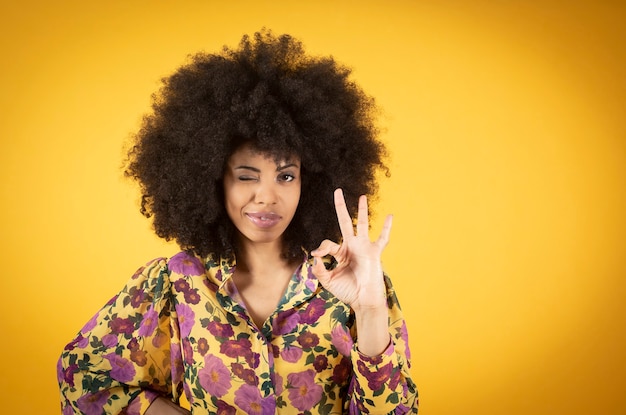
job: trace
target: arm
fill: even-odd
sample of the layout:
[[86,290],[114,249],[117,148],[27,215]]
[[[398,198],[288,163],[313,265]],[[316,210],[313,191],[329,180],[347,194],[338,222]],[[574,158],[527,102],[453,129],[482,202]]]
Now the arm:
[[97,414],[106,413],[116,414],[125,410],[129,414],[143,414],[155,399],[162,395],[177,399],[182,388],[178,365],[172,366],[172,355],[180,352],[180,345],[172,329],[175,323],[172,318],[168,271],[164,260],[156,260],[138,271],[120,293],[110,301],[84,326],[75,339],[65,347],[58,364],[58,377],[64,414],[73,413]]
[[367,356],[359,352],[364,338],[357,332],[357,346],[351,355],[354,371],[353,383],[351,392],[350,413],[378,413],[383,414],[392,413],[396,414],[417,413],[418,409],[418,398],[417,389],[411,377],[410,368],[410,354],[407,329],[396,295],[390,280],[385,275],[385,283],[387,288],[388,322],[387,332],[391,341],[385,350],[377,356]]
[[[391,217],[387,217],[380,235],[375,242],[370,241],[366,198],[362,195],[359,200],[356,235],[341,190],[337,190],[334,195],[337,214],[343,240],[341,244],[326,240],[310,254],[316,258],[313,271],[320,283],[335,296],[350,306],[355,314],[358,338],[358,345],[352,356],[353,367],[352,398],[350,405],[350,413],[417,413],[417,391],[410,377],[408,344],[405,324],[391,283],[382,272],[381,255],[389,240],[392,222]],[[335,268],[327,271],[321,259],[327,255],[333,256],[338,264]]]

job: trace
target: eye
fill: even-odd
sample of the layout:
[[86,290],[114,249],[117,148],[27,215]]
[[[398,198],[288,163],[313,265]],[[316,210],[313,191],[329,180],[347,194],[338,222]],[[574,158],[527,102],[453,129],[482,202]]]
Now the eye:
[[239,176],[238,179],[240,181],[252,181],[257,180],[257,178],[253,176],[243,175],[244,176]]
[[285,182],[290,182],[294,180],[295,180],[295,175],[294,175],[290,173],[283,173],[278,176],[278,181]]

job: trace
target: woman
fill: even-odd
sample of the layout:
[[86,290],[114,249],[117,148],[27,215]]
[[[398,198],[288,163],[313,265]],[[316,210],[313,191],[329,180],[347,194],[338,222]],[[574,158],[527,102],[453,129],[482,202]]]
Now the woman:
[[367,196],[376,193],[376,171],[385,170],[385,148],[377,139],[373,121],[374,103],[348,78],[350,71],[329,57],[316,58],[306,55],[300,43],[287,35],[276,37],[267,30],[242,39],[238,49],[225,48],[220,54],[198,54],[166,80],[131,149],[125,174],[139,182],[142,192],[142,214],[153,219],[154,230],[161,238],[177,240],[183,251],[169,259],[156,259],[139,269],[120,293],[107,303],[64,349],[58,368],[63,413],[189,414],[177,404],[184,392],[194,414],[256,414],[417,413],[417,391],[410,377],[406,327],[390,280],[383,274],[380,258],[391,231],[391,217],[387,218],[376,242],[369,241]]

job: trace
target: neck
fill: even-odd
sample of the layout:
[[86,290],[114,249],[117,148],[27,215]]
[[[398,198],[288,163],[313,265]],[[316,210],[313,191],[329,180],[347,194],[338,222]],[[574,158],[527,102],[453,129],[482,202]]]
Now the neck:
[[253,275],[261,275],[266,274],[266,271],[274,272],[277,268],[289,266],[290,261],[282,256],[282,247],[280,243],[254,244],[241,242],[236,252],[237,264],[237,268],[241,271],[245,271]]

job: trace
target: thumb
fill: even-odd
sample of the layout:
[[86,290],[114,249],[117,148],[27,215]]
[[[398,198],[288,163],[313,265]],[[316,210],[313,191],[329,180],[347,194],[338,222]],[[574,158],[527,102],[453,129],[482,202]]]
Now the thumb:
[[327,270],[324,264],[322,257],[315,255],[313,265],[311,269],[313,273],[320,283],[326,288],[329,283],[331,278],[331,274],[329,270]]

